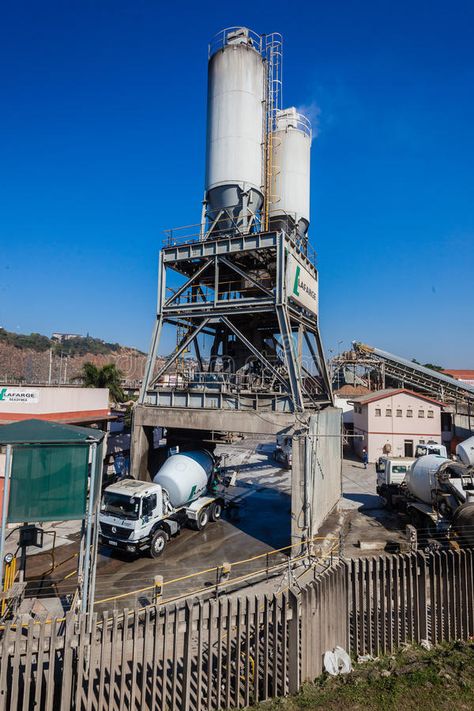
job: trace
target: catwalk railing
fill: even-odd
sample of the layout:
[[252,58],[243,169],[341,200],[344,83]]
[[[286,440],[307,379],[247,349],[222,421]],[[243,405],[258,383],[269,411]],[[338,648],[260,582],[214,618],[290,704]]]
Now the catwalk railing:
[[14,711],[22,709],[102,711],[106,709],[198,711],[247,706],[257,701],[296,692],[303,681],[313,679],[322,673],[324,652],[339,644],[354,655],[388,653],[406,642],[438,642],[472,637],[474,630],[474,555],[471,549],[447,552],[402,554],[350,561],[339,561],[314,579],[276,594],[221,597],[217,600],[188,600],[180,605],[157,606],[78,618],[69,613],[64,622],[30,622],[25,626],[7,624],[2,632],[0,673],[0,709]]

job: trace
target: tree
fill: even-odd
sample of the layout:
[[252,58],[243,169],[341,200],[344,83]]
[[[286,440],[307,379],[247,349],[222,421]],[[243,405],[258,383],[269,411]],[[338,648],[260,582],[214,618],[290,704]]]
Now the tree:
[[419,365],[423,365],[423,367],[439,372],[444,372],[444,368],[442,366],[430,363],[421,364],[419,361],[414,358],[412,358],[411,362],[412,362]]
[[99,367],[90,362],[85,362],[82,367],[82,373],[77,379],[81,381],[84,387],[108,388],[113,401],[119,403],[125,401],[125,396],[121,384],[121,380],[123,376],[122,372],[112,363]]

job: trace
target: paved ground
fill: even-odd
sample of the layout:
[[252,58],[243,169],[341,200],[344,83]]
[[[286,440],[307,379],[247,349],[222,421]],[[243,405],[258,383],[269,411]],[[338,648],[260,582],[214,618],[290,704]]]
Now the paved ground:
[[343,464],[343,498],[341,502],[340,510],[344,512],[344,554],[348,557],[354,557],[373,554],[406,542],[404,517],[398,514],[386,511],[382,499],[376,494],[376,473],[374,464],[368,464],[366,470],[359,459],[346,454]]
[[[272,457],[274,446],[272,441],[262,442],[246,438],[240,443],[218,447],[219,453],[227,455],[225,464],[228,469],[237,471],[237,485],[228,492],[229,506],[222,521],[208,526],[202,533],[186,528],[169,545],[160,559],[152,560],[145,556],[133,558],[107,548],[101,549],[98,562],[96,599],[105,601],[97,609],[148,603],[153,595],[149,589],[156,575],[162,575],[165,583],[164,598],[169,599],[194,590],[203,589],[215,583],[215,572],[209,572],[174,582],[170,581],[229,562],[240,561],[290,545],[290,513],[291,473],[277,466]],[[348,457],[343,462],[343,497],[339,513],[331,517],[324,528],[325,532],[338,531],[342,518],[345,556],[369,555],[375,551],[363,549],[367,545],[377,545],[380,552],[391,541],[405,541],[399,530],[403,523],[397,515],[386,512],[375,490],[376,480],[375,467],[371,465],[365,470],[361,463]],[[74,571],[78,559],[74,557],[79,536],[77,524],[68,523],[51,526],[58,536],[53,559],[50,552],[29,557],[27,572],[30,581],[30,593],[39,597],[59,593],[65,595],[74,591],[76,584]],[[232,577],[259,570],[268,562],[266,557],[233,566]],[[269,566],[285,559],[284,554],[271,555],[268,559]],[[109,601],[110,597],[121,595],[137,589],[138,594]],[[64,560],[64,564],[52,571],[51,566]]]
[[[240,561],[290,545],[290,505],[291,483],[290,472],[282,469],[272,459],[274,444],[270,441],[264,443],[247,438],[240,443],[218,447],[219,452],[227,455],[225,463],[227,469],[237,471],[237,485],[228,491],[229,508],[220,522],[211,524],[202,532],[184,528],[178,537],[172,540],[160,559],[152,560],[145,556],[136,558],[105,548],[101,549],[98,562],[96,600],[102,600],[134,590],[143,590],[136,595],[104,603],[104,607],[145,604],[151,599],[151,591],[141,589],[151,586],[156,575],[162,575],[165,582],[164,597],[169,599],[194,589],[200,589],[215,583],[215,571],[172,583],[168,581],[229,562]],[[75,577],[62,578],[73,570],[78,559],[73,559],[46,575],[40,583],[31,581],[31,589],[41,595],[57,590],[65,595],[75,589]],[[55,564],[71,556],[77,550],[78,528],[69,524],[67,530],[58,526],[62,544],[55,550]],[[29,578],[51,567],[51,554],[42,553],[28,559],[28,574]],[[233,576],[256,571],[267,564],[266,557],[234,567]],[[284,554],[269,557],[269,566],[284,559]]]

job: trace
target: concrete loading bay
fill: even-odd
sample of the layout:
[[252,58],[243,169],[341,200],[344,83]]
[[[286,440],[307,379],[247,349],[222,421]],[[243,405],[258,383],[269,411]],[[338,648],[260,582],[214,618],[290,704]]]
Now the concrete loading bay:
[[[226,455],[225,467],[237,471],[237,485],[229,490],[229,507],[221,521],[210,525],[202,532],[186,529],[169,544],[161,558],[153,560],[145,556],[134,558],[103,547],[99,555],[95,598],[97,610],[142,607],[153,602],[158,594],[163,602],[180,599],[195,593],[206,596],[240,587],[247,591],[250,585],[257,583],[264,589],[275,592],[288,585],[289,576],[288,565],[289,555],[297,556],[298,546],[293,550],[290,543],[290,512],[291,472],[281,468],[273,459],[274,439],[252,439],[247,437],[240,443],[218,446],[218,453]],[[325,569],[342,552],[347,558],[371,554],[370,544],[375,542],[379,551],[395,541],[402,548],[407,545],[404,525],[396,514],[386,512],[375,490],[376,475],[373,464],[365,470],[358,460],[347,458],[343,461],[343,497],[339,510],[332,513],[312,543],[314,556],[310,562],[306,557],[298,561],[300,572],[310,563],[317,570]],[[51,551],[29,556],[27,565],[28,597],[37,597],[37,611],[59,616],[67,609],[76,584],[74,572],[78,532],[77,527],[60,540],[54,552],[53,571]],[[156,576],[162,576],[163,586],[161,590],[156,588]],[[223,563],[233,564],[228,575],[222,568]],[[59,536],[65,525],[60,523],[55,527]],[[51,598],[56,596],[61,598],[54,605]]]

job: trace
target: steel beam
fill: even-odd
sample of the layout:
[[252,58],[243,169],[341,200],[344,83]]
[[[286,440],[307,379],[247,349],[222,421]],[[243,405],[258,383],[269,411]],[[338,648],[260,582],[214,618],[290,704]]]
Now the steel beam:
[[220,257],[219,261],[224,264],[235,272],[243,278],[251,282],[255,286],[261,290],[265,293],[273,298],[273,292],[260,283],[253,277],[241,269],[224,257]]
[[185,284],[180,287],[174,294],[167,299],[164,305],[164,308],[168,307],[174,301],[187,289],[191,286],[196,279],[210,266],[212,260],[208,260],[202,264],[191,277],[187,280]]
[[169,368],[176,360],[188,347],[194,339],[202,330],[207,324],[210,320],[209,318],[205,318],[196,328],[181,344],[177,349],[158,372],[153,380],[152,384],[156,383],[159,379]]
[[279,329],[282,340],[282,346],[284,353],[292,396],[295,404],[295,409],[301,413],[304,409],[304,405],[301,386],[301,376],[296,359],[291,326],[285,304],[285,252],[284,235],[280,232],[277,250],[277,260],[276,311]]
[[157,318],[153,330],[151,344],[146,363],[144,375],[138,401],[141,405],[145,400],[146,392],[150,385],[152,377],[160,340],[163,322],[163,314],[162,314],[166,284],[166,270],[163,263],[163,250],[159,253],[158,274],[157,305]]
[[307,329],[305,332],[305,339],[311,354],[314,362],[320,373],[326,388],[326,391],[329,397],[331,404],[334,405],[334,399],[331,382],[329,375],[321,341],[318,329],[312,332],[316,341],[318,351],[318,355],[317,357],[309,336]]
[[267,368],[271,371],[284,386],[287,391],[289,390],[287,381],[282,376],[260,352],[239,330],[227,317],[222,317],[222,322],[226,324],[228,328],[232,331],[258,360]]

